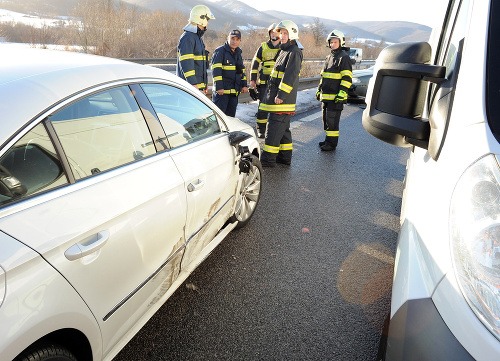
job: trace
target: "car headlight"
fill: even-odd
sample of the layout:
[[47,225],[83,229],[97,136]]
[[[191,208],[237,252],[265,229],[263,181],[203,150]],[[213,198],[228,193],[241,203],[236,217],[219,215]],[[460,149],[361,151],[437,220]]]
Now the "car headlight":
[[454,267],[456,271],[459,285],[465,298],[481,322],[500,340],[500,169],[498,161],[495,156],[489,155],[482,158],[467,169],[461,177],[453,194],[451,206],[450,220],[451,242]]

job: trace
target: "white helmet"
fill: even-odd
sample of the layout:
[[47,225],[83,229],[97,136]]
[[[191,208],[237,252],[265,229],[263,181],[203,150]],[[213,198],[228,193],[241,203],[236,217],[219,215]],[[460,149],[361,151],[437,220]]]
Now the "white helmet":
[[273,30],[275,30],[277,24],[276,23],[272,23],[268,28],[267,31],[268,29],[268,33],[269,33]]
[[330,40],[333,38],[338,38],[340,42],[340,47],[345,47],[345,37],[344,33],[339,30],[335,29],[328,35],[327,40],[327,42],[330,47]]
[[277,24],[275,30],[280,33],[280,29],[286,29],[288,32],[290,41],[291,40],[295,40],[299,38],[299,34],[298,27],[293,21],[289,20],[284,20]]
[[208,20],[213,19],[215,19],[214,15],[213,15],[208,7],[204,5],[197,5],[192,8],[190,13],[189,22],[205,27],[208,25]]
[[268,33],[270,40],[274,41],[278,40],[278,38],[275,34],[273,38],[272,34],[271,36],[272,32],[276,32],[275,27],[276,29],[276,23],[272,23],[268,28],[267,27]]

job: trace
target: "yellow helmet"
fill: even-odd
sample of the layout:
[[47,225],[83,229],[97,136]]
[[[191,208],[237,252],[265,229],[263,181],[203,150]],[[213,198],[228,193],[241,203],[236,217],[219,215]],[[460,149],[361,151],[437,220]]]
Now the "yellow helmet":
[[213,15],[208,7],[204,5],[197,5],[192,8],[190,13],[189,22],[205,27],[208,25],[208,20],[213,19],[215,19],[214,15]]
[[295,40],[299,38],[298,33],[299,35],[298,27],[293,21],[289,20],[282,20],[277,26],[276,24],[275,30],[279,32],[280,32],[280,29],[286,29],[288,32],[290,41],[291,40]]
[[345,37],[344,33],[339,30],[335,29],[328,35],[327,40],[328,46],[330,46],[330,40],[333,38],[338,38],[340,42],[340,47],[345,47]]

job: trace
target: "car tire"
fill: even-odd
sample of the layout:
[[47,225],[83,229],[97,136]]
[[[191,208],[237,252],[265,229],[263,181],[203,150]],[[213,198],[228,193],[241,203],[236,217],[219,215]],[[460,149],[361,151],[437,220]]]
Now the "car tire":
[[68,350],[65,348],[57,345],[51,344],[47,344],[45,345],[41,345],[30,348],[25,351],[20,355],[16,357],[14,361],[77,361],[76,357]]
[[241,172],[240,177],[242,177],[239,191],[238,191],[236,204],[234,213],[230,219],[230,222],[238,222],[236,228],[242,228],[248,223],[253,215],[261,196],[262,180],[263,169],[260,161],[257,157],[252,155],[251,157],[252,163],[251,170],[247,173]]

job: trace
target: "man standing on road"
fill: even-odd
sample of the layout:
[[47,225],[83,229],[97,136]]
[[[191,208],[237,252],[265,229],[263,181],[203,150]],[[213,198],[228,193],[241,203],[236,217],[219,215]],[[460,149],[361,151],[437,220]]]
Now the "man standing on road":
[[289,20],[283,20],[276,27],[280,37],[280,50],[276,58],[275,65],[270,75],[263,99],[259,106],[259,110],[265,111],[269,112],[268,122],[265,137],[265,142],[261,158],[261,164],[265,167],[274,167],[278,162],[287,165],[291,164],[293,146],[290,128],[290,120],[296,109],[296,101],[299,82],[299,75],[301,68],[303,56],[300,43],[298,41],[298,26],[293,22]]
[[179,40],[177,48],[177,75],[181,78],[186,80],[192,85],[207,95],[208,87],[207,89],[208,77],[207,71],[208,65],[207,53],[202,37],[207,29],[208,21],[215,18],[207,6],[203,5],[196,5],[191,10],[188,24],[183,29],[184,31]]
[[244,93],[248,92],[246,72],[242,56],[242,51],[239,46],[241,42],[241,32],[237,29],[230,32],[224,45],[217,48],[212,56],[211,63],[213,79],[212,100],[225,114],[234,117],[238,103],[238,96],[240,92]]
[[[250,88],[258,90],[257,91],[259,102],[262,102],[268,79],[275,64],[275,58],[279,50],[279,45],[280,41],[279,36],[275,29],[276,25],[274,23],[269,26],[268,31],[269,41],[263,42],[256,52],[252,60],[251,69],[251,73]],[[264,138],[268,116],[268,112],[259,109],[256,115],[256,127],[258,138]]]
[[327,42],[332,52],[326,58],[323,69],[321,73],[321,77],[316,96],[319,101],[323,102],[323,106],[322,118],[326,135],[325,140],[319,143],[321,151],[331,151],[335,150],[338,144],[340,116],[343,109],[343,104],[347,102],[348,89],[352,86],[352,65],[345,43],[345,36],[340,30],[334,30],[327,36]]

